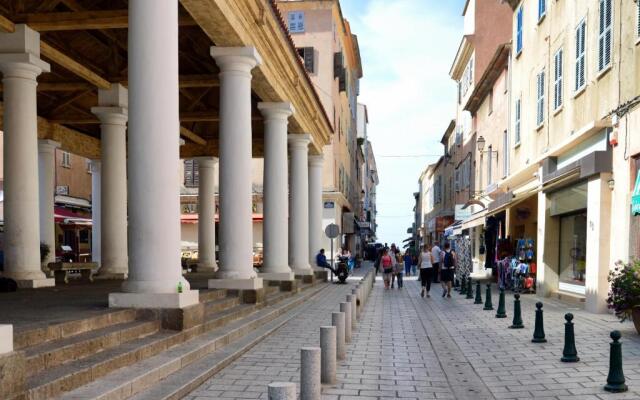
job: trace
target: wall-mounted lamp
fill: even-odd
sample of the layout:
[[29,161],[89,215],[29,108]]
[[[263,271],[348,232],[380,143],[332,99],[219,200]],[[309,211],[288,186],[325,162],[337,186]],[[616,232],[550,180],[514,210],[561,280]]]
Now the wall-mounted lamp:
[[612,178],[611,177],[608,181],[607,180],[608,186],[610,190],[614,190],[615,186],[615,180]]
[[486,141],[483,136],[479,136],[477,140],[476,141],[478,150],[481,152],[483,152],[484,146],[485,148]]

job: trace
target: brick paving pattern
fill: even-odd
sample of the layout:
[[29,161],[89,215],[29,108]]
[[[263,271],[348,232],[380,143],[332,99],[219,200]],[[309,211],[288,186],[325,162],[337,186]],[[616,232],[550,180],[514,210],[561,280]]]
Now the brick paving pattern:
[[[640,339],[630,323],[621,324],[611,315],[593,315],[554,300],[544,299],[545,327],[548,344],[531,344],[536,296],[522,295],[524,329],[512,330],[507,328],[511,323],[514,296],[507,295],[507,319],[494,319],[495,311],[482,311],[483,306],[454,293],[451,299],[440,298],[440,286],[432,286],[432,299],[420,299],[418,282],[409,279],[402,290],[385,291],[378,280],[348,348],[347,360],[338,362],[338,384],[323,386],[323,399],[347,400],[352,399],[529,399],[640,399]],[[294,312],[298,314],[275,333],[188,396],[189,400],[218,398],[251,399],[266,398],[266,384],[275,381],[299,382],[299,348],[310,345],[318,346],[320,325],[330,325],[331,311],[338,311],[339,303],[350,290],[350,286],[334,285]],[[611,395],[603,390],[608,369],[610,333],[615,328],[623,333],[624,372],[630,392]],[[563,347],[565,311],[575,314],[576,345],[580,359],[578,363],[560,363]],[[496,308],[497,296],[492,300]]]

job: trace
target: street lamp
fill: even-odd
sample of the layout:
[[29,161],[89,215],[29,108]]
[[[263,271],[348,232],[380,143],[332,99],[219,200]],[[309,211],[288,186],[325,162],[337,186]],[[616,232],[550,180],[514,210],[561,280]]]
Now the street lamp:
[[485,146],[486,141],[483,136],[480,136],[476,141],[478,150],[482,153]]

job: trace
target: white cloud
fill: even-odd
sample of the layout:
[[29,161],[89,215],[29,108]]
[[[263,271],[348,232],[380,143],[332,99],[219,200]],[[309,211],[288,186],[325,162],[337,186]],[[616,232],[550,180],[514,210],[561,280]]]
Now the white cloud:
[[[363,62],[364,77],[361,83],[360,102],[367,104],[369,112],[369,131],[376,155],[431,154],[442,154],[442,148],[439,141],[455,111],[455,86],[448,73],[460,40],[462,30],[461,1],[419,0],[371,0],[362,14],[345,16],[351,21],[353,32],[357,34]],[[376,159],[380,180],[378,191],[379,226],[378,237],[380,241],[399,243],[408,236],[405,231],[412,224],[413,192],[417,191],[417,182],[419,175],[426,165],[438,158],[380,158]]]

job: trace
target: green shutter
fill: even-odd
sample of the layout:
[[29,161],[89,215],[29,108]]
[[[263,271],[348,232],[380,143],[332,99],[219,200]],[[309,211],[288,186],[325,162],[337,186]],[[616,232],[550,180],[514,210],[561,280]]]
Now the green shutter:
[[631,200],[632,207],[631,211],[633,216],[639,216],[640,214],[640,170],[638,170],[637,173],[637,177],[634,190],[632,193],[632,202]]

